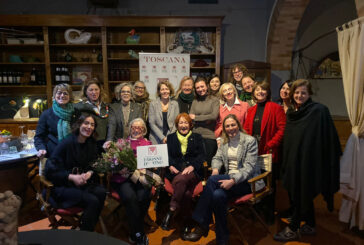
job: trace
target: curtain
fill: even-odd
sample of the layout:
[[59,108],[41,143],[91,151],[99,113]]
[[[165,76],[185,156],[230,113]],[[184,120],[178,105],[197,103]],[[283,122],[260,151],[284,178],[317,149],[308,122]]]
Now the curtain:
[[350,228],[355,226],[364,231],[364,137],[364,98],[363,94],[364,90],[364,18],[360,18],[345,24],[337,28],[339,53],[342,72],[344,92],[347,109],[352,128],[352,133],[348,140],[341,160],[340,179],[340,192],[343,194],[343,198],[339,214],[339,220],[343,222],[350,223]]

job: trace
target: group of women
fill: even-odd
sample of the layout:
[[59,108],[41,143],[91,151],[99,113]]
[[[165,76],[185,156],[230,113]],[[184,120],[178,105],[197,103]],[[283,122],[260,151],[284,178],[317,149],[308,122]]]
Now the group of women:
[[[61,207],[79,206],[84,208],[80,229],[93,230],[103,205],[106,191],[96,181],[90,165],[101,151],[108,148],[111,142],[119,138],[128,138],[134,151],[137,146],[153,144],[168,144],[169,165],[165,175],[172,184],[174,192],[171,198],[168,211],[160,227],[167,230],[176,213],[183,213],[184,221],[182,240],[196,241],[208,233],[213,213],[216,220],[216,244],[229,244],[226,216],[228,200],[251,193],[251,187],[247,180],[260,174],[256,156],[268,153],[273,154],[273,185],[277,177],[281,165],[283,182],[289,193],[293,213],[291,225],[275,235],[275,239],[282,242],[298,239],[299,234],[315,234],[313,199],[318,193],[322,193],[332,205],[332,196],[338,188],[338,160],[341,153],[337,135],[327,108],[311,100],[312,91],[310,83],[304,80],[283,83],[280,89],[280,104],[271,102],[270,86],[267,82],[255,83],[245,67],[238,65],[231,70],[231,82],[222,84],[217,74],[209,78],[199,77],[194,80],[190,77],[183,77],[175,96],[173,87],[169,81],[160,81],[157,86],[157,100],[150,101],[144,82],[136,81],[133,86],[127,83],[119,85],[116,91],[116,103],[109,105],[105,103],[100,83],[96,80],[87,81],[82,89],[84,100],[74,106],[71,102],[72,90],[66,83],[54,87],[53,106],[42,114],[38,124],[35,142],[39,155],[48,157],[45,174],[56,186],[52,196]],[[127,210],[130,236],[129,240],[138,244],[149,244],[143,224],[151,199],[151,191],[140,183],[130,182],[128,170],[124,169],[111,177],[113,189],[117,191]],[[197,184],[205,177],[202,164],[206,161],[212,170],[195,209],[192,206],[192,195]],[[274,209],[274,197],[268,204],[273,215]],[[259,190],[264,187],[264,182],[258,182],[255,188]],[[307,221],[301,228],[300,221]],[[77,122],[72,130],[70,125]]]

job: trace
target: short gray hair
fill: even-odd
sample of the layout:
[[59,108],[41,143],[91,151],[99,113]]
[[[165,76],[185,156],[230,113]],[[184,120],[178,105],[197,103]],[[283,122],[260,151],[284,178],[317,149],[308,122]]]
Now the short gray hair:
[[72,102],[73,100],[73,98],[72,89],[70,85],[65,83],[61,83],[61,84],[56,85],[53,90],[53,98],[55,99],[56,94],[59,90],[62,91],[66,91],[68,92],[70,101],[68,102]]
[[131,126],[136,122],[141,122],[144,129],[143,131],[143,135],[144,137],[147,133],[147,128],[145,123],[143,119],[141,118],[136,118],[132,120],[129,124],[129,136],[131,133]]

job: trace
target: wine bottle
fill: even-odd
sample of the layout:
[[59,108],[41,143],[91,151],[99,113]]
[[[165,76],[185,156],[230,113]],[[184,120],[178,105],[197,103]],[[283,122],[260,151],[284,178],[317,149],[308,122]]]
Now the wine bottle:
[[32,70],[30,74],[30,84],[32,85],[36,85],[37,78],[36,73],[36,69],[34,68],[32,68]]
[[55,84],[57,85],[61,83],[60,70],[60,68],[58,67],[56,67],[55,76]]

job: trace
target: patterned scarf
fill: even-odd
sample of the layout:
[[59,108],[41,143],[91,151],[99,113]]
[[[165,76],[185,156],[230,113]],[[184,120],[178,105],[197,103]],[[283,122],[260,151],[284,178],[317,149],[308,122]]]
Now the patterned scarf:
[[58,140],[61,141],[69,135],[71,134],[71,128],[70,124],[72,116],[74,112],[74,107],[72,103],[67,103],[66,107],[64,108],[59,105],[54,99],[52,108],[54,112],[60,119],[59,119],[57,124]]

